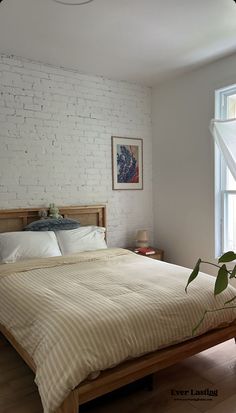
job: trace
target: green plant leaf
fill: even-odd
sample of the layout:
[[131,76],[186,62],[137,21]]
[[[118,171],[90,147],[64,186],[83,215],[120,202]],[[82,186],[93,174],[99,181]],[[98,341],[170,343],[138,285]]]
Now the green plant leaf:
[[235,267],[234,267],[230,276],[230,280],[232,278],[236,278],[236,264]]
[[201,261],[201,259],[199,258],[192,272],[189,277],[187,284],[185,288],[185,292],[187,293],[187,288],[190,283],[196,278],[199,272]]
[[219,294],[227,288],[228,284],[228,272],[225,264],[224,263],[220,269],[219,269],[215,284],[214,291],[214,295],[218,295]]
[[192,335],[194,335],[197,330],[200,326],[204,320],[206,315],[208,312],[208,310],[205,310],[202,317],[197,324],[192,330]]
[[233,251],[229,251],[227,252],[220,257],[218,261],[219,263],[226,262],[230,262],[235,260],[236,259],[236,255]]
[[236,299],[236,296],[233,297],[233,298],[225,302],[224,305],[228,304],[232,302]]

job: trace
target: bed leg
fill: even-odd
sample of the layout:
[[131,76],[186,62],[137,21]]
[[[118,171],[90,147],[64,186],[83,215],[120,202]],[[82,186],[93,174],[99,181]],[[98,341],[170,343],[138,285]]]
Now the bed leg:
[[60,407],[56,412],[57,413],[78,413],[79,411],[79,403],[78,390],[74,389],[76,390],[71,391],[67,398],[65,400]]
[[146,382],[146,387],[148,391],[153,391],[154,386],[153,385],[153,375],[149,375],[148,377],[147,375]]

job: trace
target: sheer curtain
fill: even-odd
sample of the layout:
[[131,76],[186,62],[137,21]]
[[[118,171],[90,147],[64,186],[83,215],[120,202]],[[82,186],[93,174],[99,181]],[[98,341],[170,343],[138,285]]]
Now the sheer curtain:
[[217,144],[221,152],[226,164],[227,165],[235,180],[236,180],[236,119],[232,119],[223,121],[219,120],[212,120],[210,125],[210,129],[215,141]]

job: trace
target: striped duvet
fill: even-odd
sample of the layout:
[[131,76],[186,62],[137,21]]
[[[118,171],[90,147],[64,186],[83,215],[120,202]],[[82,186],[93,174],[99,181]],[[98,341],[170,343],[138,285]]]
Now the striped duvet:
[[[190,287],[187,296],[184,289],[191,270],[140,256],[129,251],[120,249],[109,249],[69,256],[27,261],[14,264],[0,265],[0,321],[14,336],[33,359],[36,365],[36,379],[45,413],[53,413],[59,407],[70,391],[91,374],[114,366],[128,358],[132,358],[187,339],[192,337],[192,328],[196,325],[206,308],[216,308],[222,306],[225,301],[236,294],[236,290],[231,288],[215,298],[212,293],[215,279],[202,273]],[[236,311],[228,310],[209,314],[197,332],[201,334],[208,330],[233,321],[236,317]]]

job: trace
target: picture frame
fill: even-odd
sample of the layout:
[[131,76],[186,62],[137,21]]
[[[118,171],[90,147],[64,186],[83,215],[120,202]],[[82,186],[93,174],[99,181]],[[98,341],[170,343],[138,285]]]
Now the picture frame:
[[132,138],[120,137],[112,136],[112,145],[111,143],[112,151],[112,189],[115,190],[143,190],[143,140],[139,138]]

